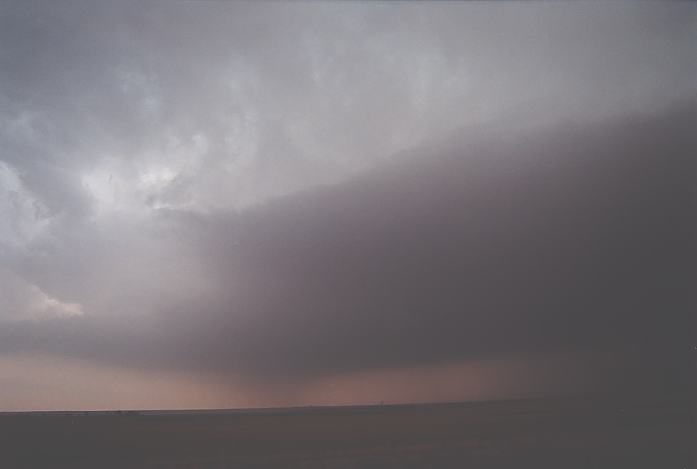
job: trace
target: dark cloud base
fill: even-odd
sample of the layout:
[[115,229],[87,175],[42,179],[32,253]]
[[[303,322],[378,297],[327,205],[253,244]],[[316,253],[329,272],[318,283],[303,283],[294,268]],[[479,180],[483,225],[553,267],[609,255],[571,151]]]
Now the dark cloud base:
[[433,364],[504,355],[580,353],[614,357],[612,379],[603,378],[605,388],[626,391],[685,392],[693,380],[697,270],[696,109],[693,103],[654,115],[638,115],[592,124],[561,124],[537,133],[496,135],[495,127],[486,139],[463,135],[419,148],[411,160],[390,164],[342,184],[287,197],[246,212],[203,215],[171,211],[163,214],[179,237],[193,244],[224,288],[217,294],[186,303],[173,304],[148,319],[125,314],[118,318],[85,317],[16,324],[0,328],[0,352],[30,351],[77,356],[137,367],[201,369],[245,375],[259,379],[302,380],[329,374]]

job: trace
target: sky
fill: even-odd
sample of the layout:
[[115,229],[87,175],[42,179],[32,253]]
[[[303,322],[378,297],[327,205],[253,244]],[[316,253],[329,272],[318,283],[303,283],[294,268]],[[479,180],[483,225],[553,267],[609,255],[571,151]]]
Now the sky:
[[8,1],[0,2],[0,410],[203,408],[453,401],[603,392],[623,395],[686,392],[694,379],[697,263],[697,5],[689,2],[281,2],[148,1],[144,2]]

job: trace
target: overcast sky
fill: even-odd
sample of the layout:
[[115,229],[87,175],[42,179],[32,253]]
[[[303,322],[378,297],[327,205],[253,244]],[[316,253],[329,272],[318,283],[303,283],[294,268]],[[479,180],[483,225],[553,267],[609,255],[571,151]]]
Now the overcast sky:
[[694,360],[696,168],[697,5],[689,2],[491,2],[130,2],[4,1],[0,9],[0,409],[174,408],[459,400],[577,392],[679,391]]

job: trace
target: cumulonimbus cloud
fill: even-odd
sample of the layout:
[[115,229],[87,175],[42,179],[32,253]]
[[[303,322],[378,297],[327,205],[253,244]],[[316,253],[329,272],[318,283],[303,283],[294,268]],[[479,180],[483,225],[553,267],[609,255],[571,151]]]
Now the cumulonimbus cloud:
[[10,362],[20,352],[36,371],[46,355],[59,361],[86,360],[95,365],[262,380],[292,381],[308,388],[342,377],[408,376],[416,368],[442,377],[454,369],[478,369],[477,359],[507,369],[523,357],[572,357],[561,362],[596,364],[607,355],[624,387],[678,389],[686,380],[694,307],[694,191],[695,5],[685,2],[600,4],[359,3],[291,3],[157,2],[134,5],[112,3],[7,1],[0,6],[0,351]]
[[161,302],[147,321],[121,322],[128,314],[109,319],[85,318],[19,324],[3,330],[2,349],[31,349],[72,354],[125,364],[180,369],[201,369],[252,376],[296,379],[505,355],[610,350],[624,354],[625,381],[658,388],[687,378],[683,352],[692,338],[688,323],[694,310],[695,204],[694,168],[696,143],[692,130],[697,118],[692,104],[653,116],[636,116],[589,125],[558,126],[531,136],[527,134],[470,144],[474,140],[457,138],[418,149],[419,158],[390,166],[336,186],[310,191],[245,212],[202,215],[169,212],[167,221],[217,286],[202,296]]

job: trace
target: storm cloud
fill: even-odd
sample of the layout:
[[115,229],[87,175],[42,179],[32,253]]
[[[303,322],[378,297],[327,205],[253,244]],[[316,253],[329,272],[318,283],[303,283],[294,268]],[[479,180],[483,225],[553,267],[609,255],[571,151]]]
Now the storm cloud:
[[[467,398],[556,390],[561,380],[604,390],[683,392],[692,378],[697,270],[696,191],[697,62],[694,55],[696,8],[690,4],[555,4],[171,3],[118,4],[7,2],[0,9],[0,346],[6,370],[45,369],[30,360],[79,361],[76,384],[118,369],[139,390],[151,372],[182,384],[181,403],[195,405],[204,379],[255,387],[232,404],[332,402],[320,383],[340,383],[339,400],[385,398],[417,375],[463,388],[457,377],[495,375]],[[423,387],[398,399],[455,399]],[[358,383],[374,383],[367,395]]]

